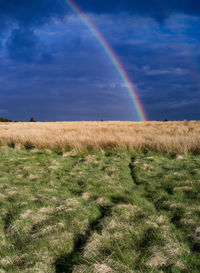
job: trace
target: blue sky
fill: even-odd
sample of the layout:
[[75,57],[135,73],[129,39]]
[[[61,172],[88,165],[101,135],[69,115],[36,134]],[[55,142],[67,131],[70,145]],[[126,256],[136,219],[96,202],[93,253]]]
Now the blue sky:
[[[15,120],[28,120],[32,116],[41,121],[49,120],[53,121],[60,120],[138,120],[138,116],[122,80],[98,42],[76,14],[72,13],[64,0],[14,0],[0,1],[0,115]],[[200,113],[200,15],[200,4],[193,0],[185,1],[138,0],[134,1],[124,0],[110,0],[104,1],[80,0],[76,1],[90,18],[114,50],[122,63],[130,78],[137,88],[139,96],[149,119],[154,120],[162,120],[166,118],[170,120],[199,119]]]

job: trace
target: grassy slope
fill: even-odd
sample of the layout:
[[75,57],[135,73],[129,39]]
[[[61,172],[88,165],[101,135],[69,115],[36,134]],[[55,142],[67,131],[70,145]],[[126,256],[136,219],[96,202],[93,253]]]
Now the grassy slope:
[[178,157],[156,154],[131,154],[127,152],[114,152],[83,154],[68,153],[61,155],[54,152],[34,151],[1,148],[0,153],[0,272],[39,272],[43,273],[60,272],[86,273],[137,272],[200,272],[200,210],[199,206],[200,192],[200,157],[196,156]]

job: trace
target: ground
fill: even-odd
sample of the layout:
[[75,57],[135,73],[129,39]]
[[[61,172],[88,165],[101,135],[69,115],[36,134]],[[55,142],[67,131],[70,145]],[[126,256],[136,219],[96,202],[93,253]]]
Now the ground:
[[170,272],[200,272],[200,155],[132,151],[123,150],[113,151],[109,150],[103,151],[79,152],[71,151],[65,152],[58,150],[37,150],[30,147],[18,149],[6,147],[0,147],[0,154],[0,272],[55,273],[68,272],[81,273]]

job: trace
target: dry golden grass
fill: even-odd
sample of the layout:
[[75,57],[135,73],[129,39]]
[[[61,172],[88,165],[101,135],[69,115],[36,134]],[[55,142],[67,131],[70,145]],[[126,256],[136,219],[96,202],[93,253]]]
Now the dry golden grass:
[[1,145],[20,146],[28,145],[28,147],[32,145],[36,148],[67,148],[76,150],[93,149],[102,150],[107,148],[118,149],[125,149],[132,150],[136,148],[144,150],[152,150],[162,152],[181,152],[186,153],[190,152],[195,153],[200,153],[200,121],[166,122],[111,122],[60,122],[14,123],[0,123],[0,141]]

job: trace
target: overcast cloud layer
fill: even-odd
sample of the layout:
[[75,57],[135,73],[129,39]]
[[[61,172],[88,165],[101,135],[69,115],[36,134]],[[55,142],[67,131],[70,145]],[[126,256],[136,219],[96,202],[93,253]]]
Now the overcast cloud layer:
[[[26,120],[33,116],[38,120],[98,120],[102,119],[117,120],[139,120],[125,86],[114,67],[99,44],[88,29],[70,9],[63,0],[10,0],[8,1],[0,1],[0,84],[0,116],[5,116],[12,119]],[[104,1],[80,0],[76,1],[88,15],[116,52],[124,67],[137,88],[140,97],[148,116],[152,120],[161,120],[165,118],[176,120],[189,119],[199,119],[200,76],[199,72],[200,50],[199,46],[200,38],[200,4],[195,1],[180,1],[140,0],[132,1],[110,0]]]

